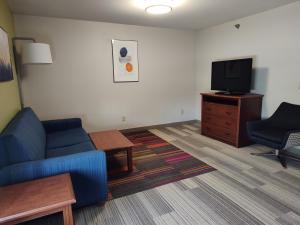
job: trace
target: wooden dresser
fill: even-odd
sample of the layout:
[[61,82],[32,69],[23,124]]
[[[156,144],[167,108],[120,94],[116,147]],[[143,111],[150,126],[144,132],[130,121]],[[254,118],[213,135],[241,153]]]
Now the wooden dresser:
[[202,117],[201,134],[210,137],[229,144],[237,147],[237,148],[249,145],[251,143],[247,135],[247,130],[246,125],[247,121],[260,120],[261,118],[261,113],[262,101],[263,95],[254,94],[238,95],[226,95],[211,93],[202,93]]

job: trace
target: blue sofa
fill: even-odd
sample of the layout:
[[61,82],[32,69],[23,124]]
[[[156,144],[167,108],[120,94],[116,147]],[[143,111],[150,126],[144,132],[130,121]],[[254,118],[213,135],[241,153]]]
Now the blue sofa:
[[41,122],[31,108],[25,108],[18,113],[5,129],[0,136],[0,186],[3,186],[12,184],[70,172],[77,202],[75,207],[79,207],[96,203],[106,201],[107,197],[107,178],[106,157],[104,151],[96,150],[88,135],[82,127],[81,120],[77,118],[69,119],[45,121]]

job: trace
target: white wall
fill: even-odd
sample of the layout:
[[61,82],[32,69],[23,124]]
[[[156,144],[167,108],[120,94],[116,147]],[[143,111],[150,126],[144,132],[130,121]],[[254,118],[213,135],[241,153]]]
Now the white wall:
[[[50,43],[52,50],[54,61],[53,65],[43,65],[26,67],[26,75],[23,80],[23,90],[26,106],[31,106],[42,119],[47,119],[73,117],[83,117],[84,124],[88,131],[100,130],[112,128],[127,128],[189,120],[195,119],[195,94],[196,90],[195,79],[195,43],[196,33],[192,31],[177,30],[135,26],[96,22],[16,15],[15,20],[17,35],[33,37],[42,42]],[[113,83],[113,75],[111,39],[138,40],[139,44],[139,55],[140,83]],[[122,116],[126,116],[127,122],[122,122]],[[185,111],[181,116],[181,109]]]
[[[197,35],[192,31],[176,30],[85,21],[16,15],[15,19],[17,36],[31,36],[40,41],[50,43],[55,62],[48,66],[31,66],[26,68],[27,75],[23,81],[23,90],[25,97],[25,104],[33,107],[42,119],[63,118],[73,116],[78,116],[83,118],[85,126],[89,131],[102,129],[135,127],[196,119],[200,119],[200,92],[210,91],[211,64],[214,60],[253,56],[255,69],[253,87],[253,92],[264,94],[263,111],[263,117],[271,115],[281,102],[285,101],[300,104],[300,2],[292,4],[225,24],[199,31]],[[134,39],[139,41],[140,83],[113,84],[112,80],[111,38],[129,40]],[[240,23],[242,27],[238,30],[233,27],[235,23]],[[128,117],[126,122],[121,121],[122,116]],[[185,111],[184,115],[180,114],[181,108]]]
[[[300,104],[300,12],[300,1],[286,6],[228,23],[199,31],[197,35],[197,60],[196,64],[197,93],[210,91],[211,73],[211,62],[215,60],[241,57],[248,56],[254,56],[255,60],[254,65],[255,68],[253,92],[260,93],[265,95],[263,105],[263,116],[270,116],[282,101],[287,101],[293,103]],[[196,115],[199,120],[200,117],[200,107],[197,107]],[[238,23],[242,25],[239,31],[233,26]],[[200,105],[200,96],[198,95],[197,104]]]

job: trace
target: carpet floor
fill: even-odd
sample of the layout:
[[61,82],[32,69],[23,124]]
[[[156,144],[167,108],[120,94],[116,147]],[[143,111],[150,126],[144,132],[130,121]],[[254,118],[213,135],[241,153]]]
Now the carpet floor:
[[209,172],[214,171],[214,168],[195,158],[189,154],[174,146],[149,131],[143,131],[134,132],[123,134],[134,144],[133,153],[133,162],[134,168],[132,173],[127,173],[126,153],[121,153],[108,156],[109,180],[109,199],[117,198],[140,192],[146,190],[163,185]]
[[[251,156],[251,152],[267,152],[271,149],[258,145],[249,146],[239,149],[200,135],[200,123],[186,123],[181,125],[160,127],[155,129],[151,129],[150,132],[217,169],[212,172],[189,178],[134,194],[111,200],[101,207],[97,205],[86,207],[73,211],[75,225],[300,225],[300,165],[292,161],[288,162],[288,169],[283,169],[275,158],[270,158]],[[25,225],[63,225],[62,214],[52,216],[32,221]]]

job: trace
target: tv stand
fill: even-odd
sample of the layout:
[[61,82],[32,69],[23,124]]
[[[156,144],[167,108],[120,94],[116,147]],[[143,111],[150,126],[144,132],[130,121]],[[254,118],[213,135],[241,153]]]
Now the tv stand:
[[212,93],[202,93],[202,105],[201,134],[218,140],[234,146],[238,148],[251,144],[251,142],[248,138],[247,129],[246,125],[248,121],[261,120],[261,115],[262,101],[263,95],[254,94],[234,95],[227,95]]

